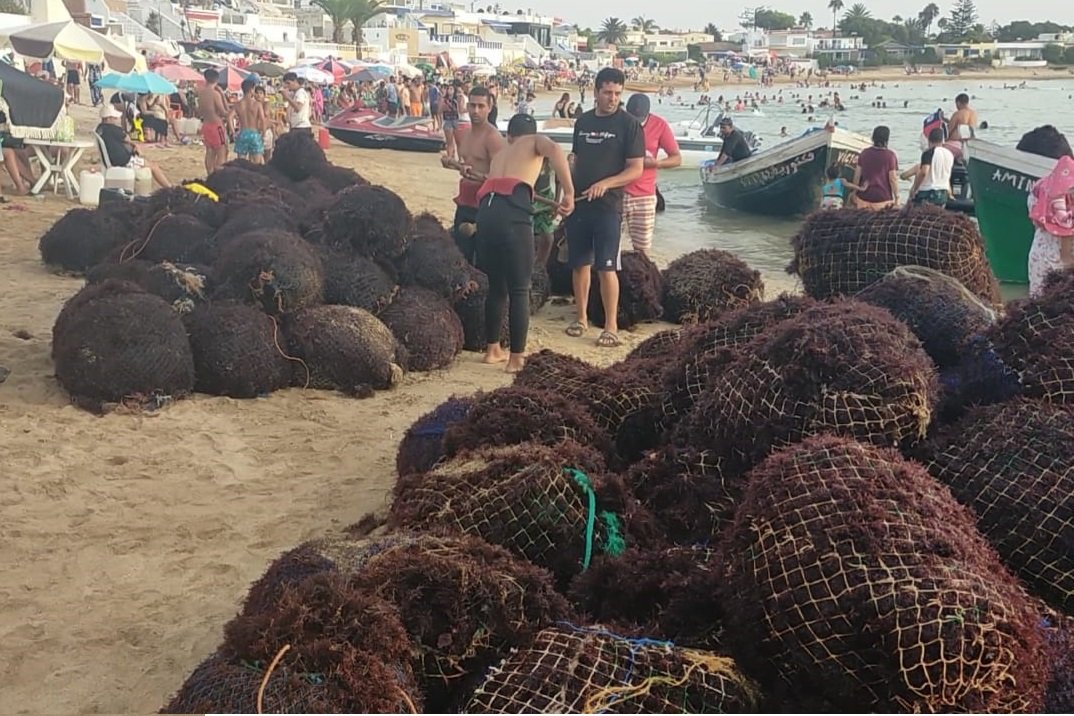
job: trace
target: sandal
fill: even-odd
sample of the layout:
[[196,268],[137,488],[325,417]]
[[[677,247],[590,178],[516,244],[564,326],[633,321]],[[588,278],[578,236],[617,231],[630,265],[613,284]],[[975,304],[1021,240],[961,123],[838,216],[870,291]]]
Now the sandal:
[[621,346],[621,342],[617,335],[606,330],[602,331],[596,342],[596,346],[604,348],[615,348]]
[[582,336],[586,333],[587,327],[586,325],[579,321],[573,321],[565,330],[565,332],[568,336],[577,338]]

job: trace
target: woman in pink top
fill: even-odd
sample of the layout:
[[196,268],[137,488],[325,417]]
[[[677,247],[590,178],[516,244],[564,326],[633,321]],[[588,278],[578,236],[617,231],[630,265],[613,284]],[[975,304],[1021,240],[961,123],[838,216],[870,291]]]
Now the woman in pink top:
[[890,129],[885,126],[877,126],[872,133],[873,146],[866,149],[860,153],[855,171],[853,183],[866,188],[855,193],[855,203],[857,207],[875,211],[899,205],[898,162],[895,152],[889,149]]

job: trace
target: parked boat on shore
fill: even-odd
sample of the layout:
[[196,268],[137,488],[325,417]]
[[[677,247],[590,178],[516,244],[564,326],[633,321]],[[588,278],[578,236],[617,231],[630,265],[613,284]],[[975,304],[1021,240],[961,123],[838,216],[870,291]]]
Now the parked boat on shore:
[[384,148],[420,152],[441,152],[445,146],[443,132],[432,128],[429,117],[390,117],[371,109],[354,107],[338,113],[327,122],[326,126],[331,136],[353,146],[377,149]]

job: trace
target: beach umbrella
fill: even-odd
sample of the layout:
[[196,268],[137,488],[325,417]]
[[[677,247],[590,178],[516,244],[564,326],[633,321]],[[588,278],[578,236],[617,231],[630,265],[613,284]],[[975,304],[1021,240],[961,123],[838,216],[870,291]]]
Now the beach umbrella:
[[203,50],[210,52],[230,54],[243,54],[247,52],[247,48],[240,44],[229,40],[218,40],[204,40],[198,43],[197,48]]
[[241,85],[243,81],[250,73],[229,64],[219,69],[220,74],[217,84],[229,91],[237,92],[241,89]]
[[385,72],[374,68],[362,68],[343,78],[343,81],[355,83],[370,82],[374,83],[392,76],[390,71]]
[[115,89],[120,91],[141,94],[151,94],[168,95],[177,91],[176,86],[160,75],[153,71],[126,75],[115,73],[109,73],[101,77],[96,84],[100,89]]
[[127,72],[135,69],[138,55],[104,35],[76,23],[72,20],[42,24],[10,29],[0,32],[0,39],[5,37],[16,53],[33,58],[42,59],[50,57],[92,63],[105,63],[114,71]]
[[191,67],[175,63],[170,63],[159,66],[154,71],[164,78],[174,83],[189,81],[199,84],[204,84],[204,76]]
[[282,76],[286,70],[279,65],[269,62],[259,62],[245,68],[250,71],[264,77],[274,78]]
[[406,63],[395,65],[395,70],[401,75],[411,78],[424,76],[424,72],[416,67]]
[[296,66],[287,71],[296,74],[299,79],[304,79],[308,82],[315,84],[333,84],[337,81],[334,76],[313,66]]
[[50,83],[38,79],[8,64],[0,62],[0,95],[7,106],[8,123],[9,129],[16,131],[19,137],[40,138],[47,137],[49,130],[55,126],[65,103],[64,89]]
[[496,70],[494,68],[486,66],[479,66],[471,70],[469,70],[472,75],[477,76],[486,76],[484,77],[492,76],[496,74]]
[[312,66],[334,76],[334,82],[338,82],[345,76],[350,73],[351,69],[339,61],[330,57],[323,61]]

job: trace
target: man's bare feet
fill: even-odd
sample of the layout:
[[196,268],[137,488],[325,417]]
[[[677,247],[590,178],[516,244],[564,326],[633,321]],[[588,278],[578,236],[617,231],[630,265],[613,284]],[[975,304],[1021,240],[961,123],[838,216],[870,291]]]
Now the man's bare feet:
[[485,355],[482,361],[486,364],[496,364],[508,362],[509,357],[502,347],[497,343],[495,344],[489,344]]
[[519,373],[524,368],[525,362],[524,354],[519,354],[511,353],[509,359],[505,368],[505,372],[510,374]]

